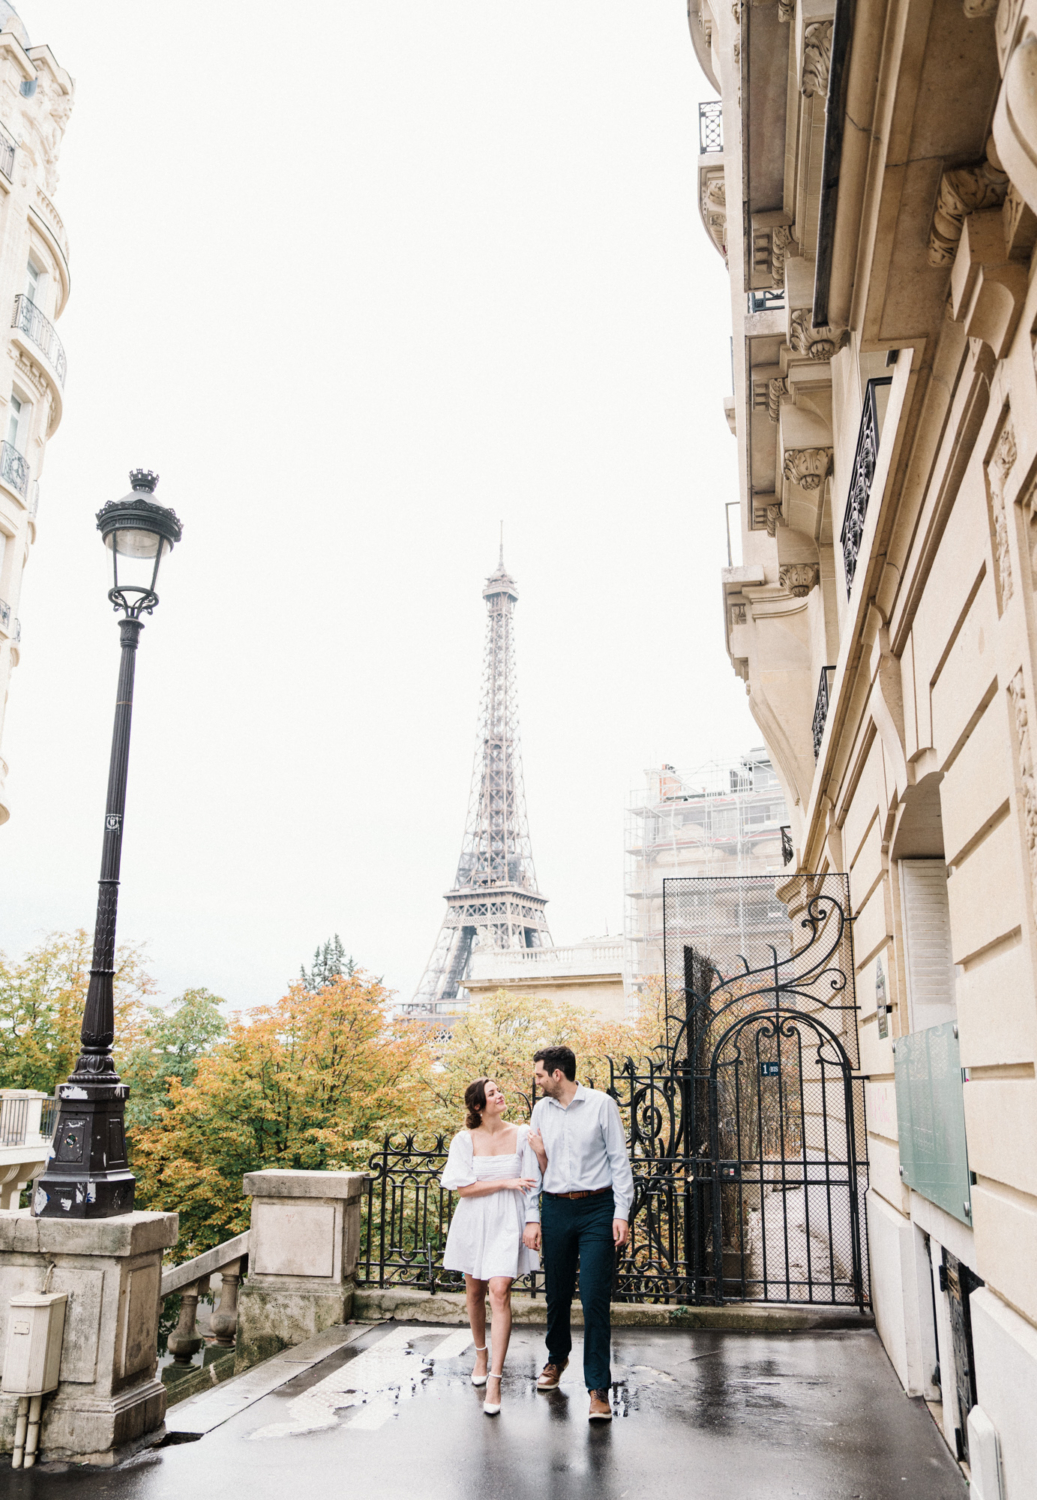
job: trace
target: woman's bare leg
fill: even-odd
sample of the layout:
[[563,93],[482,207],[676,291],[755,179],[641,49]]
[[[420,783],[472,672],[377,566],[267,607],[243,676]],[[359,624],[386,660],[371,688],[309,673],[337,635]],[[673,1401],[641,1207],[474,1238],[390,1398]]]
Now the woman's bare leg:
[[478,1377],[486,1375],[488,1367],[488,1357],[486,1333],[486,1299],[488,1283],[474,1278],[465,1272],[467,1314],[476,1350],[476,1362],[472,1374]]
[[[502,1374],[510,1340],[512,1321],[511,1296],[512,1278],[494,1277],[489,1280],[489,1294],[492,1313],[492,1354],[491,1377]],[[487,1401],[499,1400],[499,1387],[495,1385],[487,1390]]]

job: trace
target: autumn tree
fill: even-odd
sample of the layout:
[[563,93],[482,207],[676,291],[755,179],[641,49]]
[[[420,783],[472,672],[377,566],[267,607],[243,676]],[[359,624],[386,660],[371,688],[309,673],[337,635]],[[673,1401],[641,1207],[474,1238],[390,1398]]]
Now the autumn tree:
[[[73,1069],[80,1050],[80,1034],[92,952],[92,937],[80,928],[72,933],[53,933],[17,963],[0,954],[0,1086],[52,1091]],[[116,953],[115,988],[116,1064],[117,1068],[136,1045],[146,1019],[145,1000],[155,992],[141,947],[122,944]]]
[[146,1007],[135,1028],[120,1068],[121,1078],[131,1088],[126,1109],[126,1121],[132,1144],[134,1131],[154,1122],[167,1102],[169,1083],[174,1077],[187,1087],[194,1082],[199,1060],[210,1053],[227,1031],[228,1023],[221,1010],[225,1002],[203,987],[185,990],[167,1006],[153,1005]]
[[314,993],[299,981],[277,1002],[234,1017],[225,1036],[208,1053],[197,1058],[193,1083],[170,1078],[166,1103],[154,1121],[135,1132],[133,1156],[140,1206],[178,1211],[182,1219],[178,1258],[187,1258],[249,1227],[249,1206],[241,1185],[244,1173],[263,1168],[313,1169],[362,1167],[383,1135],[417,1126],[428,1059],[427,1037],[412,1027],[396,1027],[388,1015],[388,992],[358,968],[350,975],[338,975]]

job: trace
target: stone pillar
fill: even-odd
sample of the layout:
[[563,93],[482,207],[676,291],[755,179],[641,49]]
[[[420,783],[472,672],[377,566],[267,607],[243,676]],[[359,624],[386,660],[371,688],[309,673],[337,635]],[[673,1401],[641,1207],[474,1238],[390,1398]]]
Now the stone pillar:
[[252,1198],[248,1277],[242,1286],[238,1305],[237,1364],[242,1369],[350,1318],[360,1235],[360,1210],[366,1175],[356,1172],[269,1170],[245,1175],[244,1189]]
[[[62,1348],[59,1386],[52,1396],[44,1397],[40,1445],[42,1458],[110,1466],[163,1434],[166,1393],[156,1374],[162,1252],[178,1240],[177,1214],[138,1212],[101,1220],[34,1219],[28,1210],[0,1212],[0,1351],[6,1348],[10,1297],[22,1292],[67,1291],[69,1296]],[[17,1398],[0,1396],[0,1452],[13,1450]]]

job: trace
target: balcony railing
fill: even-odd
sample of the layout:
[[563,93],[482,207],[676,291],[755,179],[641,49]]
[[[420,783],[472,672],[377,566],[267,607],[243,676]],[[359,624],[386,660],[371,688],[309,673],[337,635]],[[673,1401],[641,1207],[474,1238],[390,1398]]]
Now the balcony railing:
[[830,665],[822,668],[816,700],[812,728],[814,758],[816,763],[819,755],[830,704],[830,684],[836,668]]
[[9,635],[11,620],[11,608],[7,602],[0,598],[0,625]]
[[0,1098],[0,1147],[12,1147],[44,1144],[52,1138],[56,1124],[59,1101],[53,1098],[42,1098],[36,1093],[19,1096],[15,1090],[10,1095]]
[[780,827],[781,849],[783,866],[790,864],[794,857],[794,848],[790,825],[783,825]]
[[747,299],[747,310],[750,314],[768,311],[784,310],[786,306],[785,292],[784,288],[780,287],[755,291],[749,291]]
[[15,152],[15,146],[4,134],[0,133],[0,171],[9,181],[13,181],[13,175]]
[[879,448],[879,425],[876,392],[878,388],[890,386],[892,377],[870,379],[867,384],[855,457],[841,536],[846,582],[847,598],[850,594],[857,565]]
[[29,471],[26,459],[13,445],[5,440],[0,445],[0,479],[24,499],[27,495],[29,479]]
[[723,153],[723,134],[722,101],[718,100],[699,104],[700,154]]
[[31,299],[26,294],[20,294],[16,297],[12,325],[22,331],[45,355],[55,370],[59,383],[63,388],[67,366],[66,357],[61,343],[53,326]]

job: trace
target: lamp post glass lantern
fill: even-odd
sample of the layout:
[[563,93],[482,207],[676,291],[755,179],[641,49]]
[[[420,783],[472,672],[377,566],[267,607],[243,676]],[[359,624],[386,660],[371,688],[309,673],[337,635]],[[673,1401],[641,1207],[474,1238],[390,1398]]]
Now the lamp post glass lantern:
[[73,1074],[58,1089],[60,1104],[52,1157],[33,1191],[33,1212],[37,1217],[106,1218],[133,1210],[135,1180],[129,1168],[124,1135],[124,1110],[129,1088],[120,1081],[113,1062],[115,936],[136,653],[144,614],[151,614],[159,601],[156,588],[161,560],[181,538],[181,524],[174,512],[151,499],[159,477],[146,470],[133,470],[130,477],[133,490],[124,499],[108,503],[96,516],[109,556],[112,577],[108,596],[120,617],[121,656],[109,773],[92,965],[81,1031],[82,1049]]

